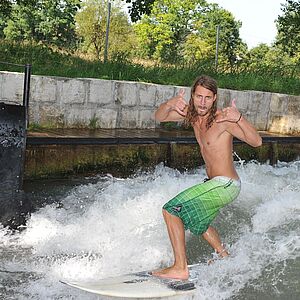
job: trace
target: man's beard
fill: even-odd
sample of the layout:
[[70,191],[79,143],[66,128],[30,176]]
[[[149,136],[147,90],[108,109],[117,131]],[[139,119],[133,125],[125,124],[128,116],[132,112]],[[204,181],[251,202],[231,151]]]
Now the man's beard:
[[[198,116],[206,116],[208,113],[209,115],[209,113],[211,109],[209,109],[205,106],[198,106],[197,108],[197,112]],[[198,110],[200,109],[201,111]]]

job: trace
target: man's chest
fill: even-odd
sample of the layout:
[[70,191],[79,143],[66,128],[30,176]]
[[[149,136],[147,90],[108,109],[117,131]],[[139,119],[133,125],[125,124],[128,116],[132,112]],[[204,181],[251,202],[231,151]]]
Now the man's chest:
[[218,147],[224,142],[225,134],[221,127],[216,124],[215,124],[208,129],[200,126],[194,126],[194,130],[195,136],[202,150],[205,149],[212,149]]

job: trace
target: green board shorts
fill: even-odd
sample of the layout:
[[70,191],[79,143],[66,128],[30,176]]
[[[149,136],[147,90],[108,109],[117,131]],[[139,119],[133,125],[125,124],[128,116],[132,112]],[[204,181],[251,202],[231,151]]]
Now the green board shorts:
[[180,193],[164,205],[163,208],[171,214],[180,218],[183,222],[185,230],[190,230],[193,234],[200,235],[207,231],[210,224],[216,216],[221,208],[233,201],[239,194],[241,187],[240,179],[236,180],[223,176],[216,176],[216,177],[191,187]]

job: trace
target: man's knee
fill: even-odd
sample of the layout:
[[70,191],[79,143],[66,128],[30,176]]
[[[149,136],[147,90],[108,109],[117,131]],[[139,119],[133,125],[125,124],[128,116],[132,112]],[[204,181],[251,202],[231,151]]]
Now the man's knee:
[[162,213],[164,217],[166,217],[171,214],[166,210],[167,209],[162,208]]
[[206,239],[208,235],[207,231],[206,230],[203,234],[202,232],[202,238]]
[[206,231],[202,234],[202,236],[205,240],[207,238],[211,235],[211,231],[214,229],[210,226],[209,226]]

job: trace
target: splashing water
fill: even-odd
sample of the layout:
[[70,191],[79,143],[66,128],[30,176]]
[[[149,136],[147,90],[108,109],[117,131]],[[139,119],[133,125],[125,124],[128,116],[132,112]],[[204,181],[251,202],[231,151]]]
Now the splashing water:
[[[69,186],[58,197],[60,204],[48,204],[33,213],[27,224],[26,229],[19,233],[12,233],[6,228],[0,228],[0,299],[110,299],[67,287],[58,280],[80,280],[85,281],[132,272],[158,268],[172,263],[172,252],[161,213],[161,208],[164,203],[184,189],[200,182],[205,176],[204,168],[184,173],[159,165],[153,172],[141,174],[125,179],[121,179],[110,176],[94,178],[89,182],[76,186]],[[299,271],[300,267],[300,189],[299,180],[300,160],[290,163],[281,163],[274,167],[253,162],[236,166],[242,181],[242,191],[235,201],[223,209],[213,224],[219,231],[231,254],[229,258],[217,261],[210,266],[205,263],[212,255],[212,249],[199,238],[187,233],[187,251],[190,264],[202,262],[196,270],[199,279],[195,295],[175,299],[300,299]],[[48,185],[50,198],[62,186]]]

